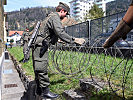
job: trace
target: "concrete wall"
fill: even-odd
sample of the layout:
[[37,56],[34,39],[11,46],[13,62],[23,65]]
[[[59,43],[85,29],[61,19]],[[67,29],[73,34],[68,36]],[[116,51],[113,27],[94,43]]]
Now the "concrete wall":
[[4,39],[3,35],[4,35],[3,22],[4,18],[3,13],[3,0],[0,0],[0,57],[2,55],[3,49],[3,39]]
[[4,52],[4,45],[5,47],[4,43],[5,45],[4,40],[4,26],[5,28],[4,23],[4,10],[3,5],[6,5],[6,0],[0,0],[0,58],[2,55],[3,50]]

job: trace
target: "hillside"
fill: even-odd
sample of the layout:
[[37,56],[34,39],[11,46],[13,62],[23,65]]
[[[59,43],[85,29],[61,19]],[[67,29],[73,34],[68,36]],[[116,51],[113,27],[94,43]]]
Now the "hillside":
[[[55,9],[54,7],[33,7],[35,8],[30,8],[20,9],[20,11],[15,11],[6,13],[8,14],[8,20],[9,30],[23,30],[27,27],[31,27],[35,22],[39,20],[43,20],[46,16],[48,12],[49,13],[56,10]],[[107,3],[106,8],[107,6],[107,12],[106,10],[107,14],[105,15],[109,15],[114,14],[120,12],[126,11],[127,10],[129,5],[131,1],[132,0],[117,0]]]
[[117,0],[107,3],[106,7],[107,11],[106,9],[106,15],[109,15],[117,13],[122,12],[127,10],[131,1],[132,0]]
[[24,30],[26,26],[27,27],[31,27],[35,22],[39,20],[43,20],[46,16],[47,14],[53,11],[55,11],[55,8],[53,7],[46,7],[48,8],[42,7],[36,7],[32,8],[20,9],[20,11],[15,11],[6,13],[8,14],[8,18],[7,16],[8,20],[9,30]]

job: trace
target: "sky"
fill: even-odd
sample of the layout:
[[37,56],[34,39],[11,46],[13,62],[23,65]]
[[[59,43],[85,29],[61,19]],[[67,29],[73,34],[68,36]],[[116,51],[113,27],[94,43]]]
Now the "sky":
[[[50,6],[55,7],[60,3],[58,2],[63,2],[68,4],[69,6],[69,2],[73,0],[7,0],[7,5],[4,5],[4,8],[5,12],[9,12],[13,11],[20,10],[20,8],[25,8],[30,7],[28,8],[35,7],[45,7]],[[107,0],[109,1],[111,0]]]
[[4,8],[5,12],[9,12],[17,10],[20,10],[20,8],[25,8],[30,7],[28,8],[35,7],[45,7],[50,6],[54,7],[58,6],[59,2],[63,2],[68,4],[69,6],[69,2],[73,0],[7,0],[7,5],[4,5]]

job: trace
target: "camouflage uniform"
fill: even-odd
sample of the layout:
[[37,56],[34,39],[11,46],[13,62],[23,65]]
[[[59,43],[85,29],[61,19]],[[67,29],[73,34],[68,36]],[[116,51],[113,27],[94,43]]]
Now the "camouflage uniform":
[[133,0],[132,1],[130,5],[133,5]]
[[62,26],[59,14],[57,12],[53,13],[50,13],[46,19],[42,22],[40,27],[39,30],[39,34],[35,43],[35,46],[32,50],[33,65],[35,74],[35,78],[36,82],[39,87],[44,88],[48,86],[50,85],[48,84],[50,84],[47,70],[48,64],[48,51],[45,52],[43,56],[42,54],[40,58],[40,50],[43,45],[42,41],[50,42],[48,43],[55,44],[58,40],[59,37],[60,39],[69,43],[74,43],[74,38],[68,35],[64,30]]
[[[27,47],[28,47],[28,43],[30,38],[29,32],[24,32],[23,37],[22,35],[23,41],[23,54],[25,54]],[[27,55],[24,55],[25,61],[26,60],[28,60],[30,56],[30,52],[29,51]]]

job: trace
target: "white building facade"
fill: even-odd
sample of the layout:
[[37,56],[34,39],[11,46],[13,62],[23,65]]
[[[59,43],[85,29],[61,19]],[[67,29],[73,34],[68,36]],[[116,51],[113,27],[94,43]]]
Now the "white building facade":
[[115,0],[94,0],[95,4],[96,4],[100,7],[98,8],[102,8],[104,13],[104,16],[106,16],[106,3],[113,1]]
[[98,8],[102,8],[105,13],[104,12],[104,16],[106,16],[106,3],[110,2],[111,1],[115,1],[113,0],[72,0],[70,3],[69,1],[70,5],[70,15],[76,19],[77,21],[78,19],[83,20],[84,18],[84,17],[92,7],[95,3],[96,4],[100,7]]
[[69,1],[70,5],[70,15],[76,19],[77,21],[78,19],[83,20],[84,18],[84,17],[91,8],[93,6],[94,0],[72,0],[70,3]]
[[13,34],[12,36],[8,36],[7,39],[7,43],[10,44],[10,40],[14,39],[12,40],[14,40],[13,44],[16,44],[18,40],[19,42],[22,36],[18,34]]
[[98,8],[102,8],[104,13],[104,16],[106,16],[106,1],[108,0],[94,0],[95,4],[96,4],[100,7]]

